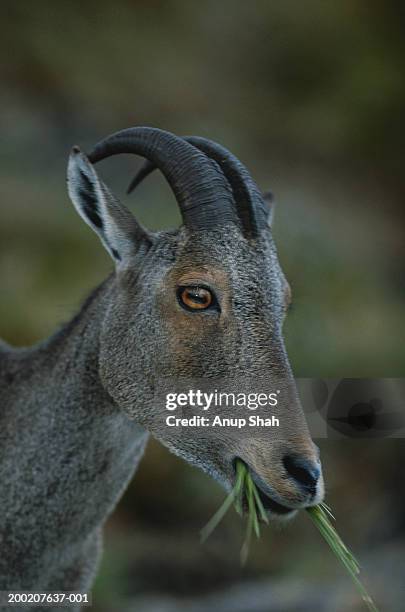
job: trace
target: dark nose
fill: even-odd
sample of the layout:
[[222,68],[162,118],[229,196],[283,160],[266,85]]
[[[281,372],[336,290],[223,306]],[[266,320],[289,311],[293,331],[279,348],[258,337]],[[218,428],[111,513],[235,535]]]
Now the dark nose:
[[285,468],[287,472],[297,483],[303,492],[310,493],[313,497],[316,493],[316,488],[321,472],[319,464],[307,459],[298,456],[290,455],[284,457],[283,462]]

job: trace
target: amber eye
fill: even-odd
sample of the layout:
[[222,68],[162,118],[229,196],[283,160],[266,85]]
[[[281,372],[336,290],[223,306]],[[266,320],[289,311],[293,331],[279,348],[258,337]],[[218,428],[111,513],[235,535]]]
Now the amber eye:
[[215,304],[215,297],[209,289],[198,286],[185,286],[178,288],[178,297],[180,304],[188,310],[205,310],[211,307]]

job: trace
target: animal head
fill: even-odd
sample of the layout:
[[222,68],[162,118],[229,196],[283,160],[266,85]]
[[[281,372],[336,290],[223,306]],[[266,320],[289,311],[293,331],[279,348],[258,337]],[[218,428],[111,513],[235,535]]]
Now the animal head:
[[[229,488],[234,480],[235,459],[240,457],[246,463],[260,489],[263,501],[271,516],[290,517],[298,508],[318,503],[323,498],[323,483],[318,453],[309,435],[283,343],[282,326],[290,299],[290,290],[279,264],[270,228],[271,208],[240,161],[218,144],[197,137],[181,138],[155,128],[131,128],[112,135],[97,145],[87,158],[76,146],[69,157],[68,187],[71,200],[81,216],[98,235],[115,263],[115,274],[111,284],[100,335],[100,377],[105,388],[120,408],[143,425],[175,453],[213,476]],[[282,389],[277,409],[282,430],[262,428],[253,435],[230,428],[175,428],[164,426],[156,391],[160,380],[229,381],[278,380]],[[141,226],[98,176],[93,164],[109,156],[130,152],[145,157],[147,162],[133,182],[132,187],[156,167],[162,172],[173,190],[182,214],[183,225],[175,231],[149,232]],[[260,412],[263,417],[274,411],[270,406]]]

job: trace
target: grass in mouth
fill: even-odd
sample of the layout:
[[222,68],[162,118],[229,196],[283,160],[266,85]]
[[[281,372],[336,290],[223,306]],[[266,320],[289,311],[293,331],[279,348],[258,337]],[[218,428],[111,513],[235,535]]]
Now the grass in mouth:
[[[247,509],[247,524],[245,538],[241,550],[241,563],[245,564],[247,559],[253,532],[258,539],[260,535],[260,522],[268,523],[268,518],[255,484],[247,468],[243,462],[238,460],[236,464],[236,476],[235,485],[221,506],[201,531],[201,538],[204,542],[211,534],[231,507],[234,505],[237,512],[241,515],[244,501]],[[305,510],[337,558],[347,570],[359,592],[360,596],[370,612],[379,612],[372,599],[359,579],[360,567],[354,556],[344,543],[333,526],[330,519],[334,520],[331,510],[326,504],[322,503]]]

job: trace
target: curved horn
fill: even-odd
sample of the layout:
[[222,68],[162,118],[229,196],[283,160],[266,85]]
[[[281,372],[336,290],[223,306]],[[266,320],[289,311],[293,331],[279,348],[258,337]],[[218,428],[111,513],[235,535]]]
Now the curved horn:
[[[253,236],[257,234],[259,230],[267,224],[268,208],[262,195],[259,189],[246,168],[230,151],[218,144],[208,139],[194,136],[185,136],[185,140],[199,149],[219,164],[231,186],[234,196],[239,217],[247,234]],[[129,193],[154,170],[154,165],[147,161],[140,169],[130,184],[127,192]]]
[[97,144],[88,157],[91,162],[95,163],[112,155],[130,153],[140,155],[146,158],[161,170],[173,190],[180,209],[185,226],[192,230],[208,229],[217,225],[232,222],[237,224],[237,217],[234,210],[232,194],[220,168],[210,159],[194,146],[173,134],[159,129],[148,127],[139,127],[126,129],[111,135]]

